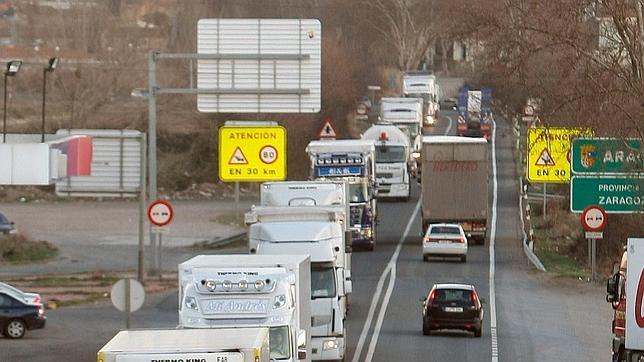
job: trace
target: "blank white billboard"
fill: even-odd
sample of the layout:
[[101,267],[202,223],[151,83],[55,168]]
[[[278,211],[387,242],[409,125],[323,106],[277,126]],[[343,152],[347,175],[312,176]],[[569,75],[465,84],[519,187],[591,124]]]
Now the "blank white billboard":
[[56,135],[62,137],[73,135],[87,135],[92,137],[92,151],[91,176],[70,176],[56,183],[56,194],[60,196],[109,197],[137,197],[141,188],[141,176],[144,151],[144,138],[141,132],[134,130],[111,130],[78,129],[74,130],[59,130]]
[[[314,113],[320,111],[321,99],[321,22],[316,19],[201,19],[198,23],[198,67],[197,82],[200,94],[198,94],[198,109],[202,112],[260,113]],[[202,59],[205,54],[209,59]]]

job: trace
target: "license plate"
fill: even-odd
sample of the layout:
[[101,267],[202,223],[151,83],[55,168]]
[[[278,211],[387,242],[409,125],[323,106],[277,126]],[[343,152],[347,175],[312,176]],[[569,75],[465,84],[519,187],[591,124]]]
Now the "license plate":
[[450,244],[453,242],[450,240],[440,240],[439,243],[442,244]]
[[461,307],[445,307],[444,310],[446,312],[463,312],[463,308]]

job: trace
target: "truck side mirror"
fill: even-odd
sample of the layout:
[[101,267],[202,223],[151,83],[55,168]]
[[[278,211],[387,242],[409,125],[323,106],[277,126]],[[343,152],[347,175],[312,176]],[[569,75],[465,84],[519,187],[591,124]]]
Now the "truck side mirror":
[[297,346],[298,360],[304,360],[307,358],[306,341],[307,339],[305,330],[300,330],[298,331],[297,340]]
[[350,280],[345,280],[345,294],[351,294],[352,292],[352,281]]
[[611,303],[617,300],[618,296],[618,294],[619,274],[616,273],[608,278],[607,281],[606,290],[607,294],[606,299],[607,302]]

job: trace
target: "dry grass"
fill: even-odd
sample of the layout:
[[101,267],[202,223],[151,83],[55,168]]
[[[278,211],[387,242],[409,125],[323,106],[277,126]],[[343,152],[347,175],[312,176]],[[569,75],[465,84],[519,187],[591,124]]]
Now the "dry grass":
[[48,260],[54,257],[58,254],[58,250],[54,245],[47,241],[36,241],[30,240],[25,234],[16,234],[14,235],[0,236],[0,262],[19,263],[23,263],[40,262]]

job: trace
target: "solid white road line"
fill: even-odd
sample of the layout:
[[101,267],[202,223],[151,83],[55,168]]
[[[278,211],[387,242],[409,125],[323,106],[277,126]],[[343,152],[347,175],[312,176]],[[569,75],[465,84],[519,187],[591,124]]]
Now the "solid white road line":
[[[396,249],[384,271],[382,273],[376,287],[376,291],[373,295],[367,318],[364,325],[351,362],[358,362],[362,353],[363,348],[372,323],[376,308],[383,291],[382,287],[386,279],[387,275],[391,274],[389,281],[387,290],[378,317],[369,347],[365,361],[370,362],[373,357],[388,304],[394,289],[396,276],[396,264],[403,242],[407,237],[412,225],[416,218],[421,206],[422,196],[417,203],[414,211],[398,244]],[[453,125],[453,118],[446,116],[449,122],[444,135],[448,135]]]
[[490,322],[491,350],[492,354],[491,359],[492,362],[498,362],[499,358],[498,344],[496,306],[495,293],[495,242],[497,222],[498,187],[497,172],[496,147],[496,123],[493,119],[492,142],[492,157],[493,179],[493,198],[491,224],[489,248],[489,278],[490,312]]
[[370,330],[371,325],[377,304],[378,300],[379,300],[382,293],[383,288],[382,288],[387,275],[389,274],[390,268],[390,264],[388,264],[381,276],[376,287],[376,291],[373,296],[367,318],[364,325],[353,357],[352,362],[358,362],[369,330]]
[[396,280],[396,264],[403,244],[408,235],[412,225],[415,221],[421,205],[422,197],[418,202],[412,215],[400,240],[396,250],[390,261],[390,269],[391,275],[389,281],[389,285],[386,293],[383,302],[374,331],[365,361],[371,361],[378,341],[380,332],[391,296],[393,292]]
[[446,117],[449,121],[448,127],[447,128],[444,134],[445,135],[449,135],[449,133],[452,127],[453,123],[453,121],[451,117],[447,116]]
[[[382,287],[387,276],[395,266],[398,258],[404,241],[407,237],[412,225],[415,220],[421,205],[422,199],[419,199],[412,215],[408,222],[405,230],[399,241],[396,249],[389,261],[387,266],[382,273],[372,299],[368,315],[360,336],[352,361],[356,362],[360,361],[362,350],[373,320],[374,313],[381,295],[383,291]],[[386,294],[378,318],[376,327],[369,346],[369,350],[372,355],[380,330],[388,302],[389,302],[395,281],[395,273],[391,274]],[[370,358],[363,361],[370,361]]]

